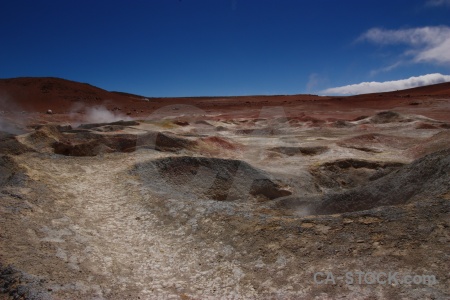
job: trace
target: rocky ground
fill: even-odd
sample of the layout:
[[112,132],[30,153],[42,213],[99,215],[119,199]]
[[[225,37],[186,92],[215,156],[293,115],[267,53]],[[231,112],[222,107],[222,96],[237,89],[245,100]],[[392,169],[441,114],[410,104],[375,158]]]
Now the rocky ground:
[[[282,105],[265,109],[217,109],[208,113],[201,109],[173,105],[143,117],[137,117],[124,121],[81,124],[67,115],[23,114],[31,120],[26,127],[5,113],[2,120],[9,125],[0,135],[0,299],[395,299],[448,299],[450,295],[449,217],[450,203],[450,125],[443,112],[448,113],[450,99],[440,97],[434,102],[430,99],[428,114],[410,105],[388,110],[352,107],[337,112],[326,106],[316,115],[288,113]],[[404,282],[407,274],[418,281],[436,277],[435,282]],[[374,283],[371,272],[382,275]],[[411,102],[424,100],[413,96],[406,99]],[[397,273],[394,279],[389,277],[388,272]],[[354,111],[364,113],[355,118]]]

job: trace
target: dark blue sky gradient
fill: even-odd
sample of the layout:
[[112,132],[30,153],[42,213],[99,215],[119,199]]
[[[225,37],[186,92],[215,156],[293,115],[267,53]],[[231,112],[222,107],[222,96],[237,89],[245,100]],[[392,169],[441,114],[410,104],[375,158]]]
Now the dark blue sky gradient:
[[374,75],[370,71],[391,65],[405,49],[400,46],[381,46],[355,40],[370,28],[401,29],[427,26],[450,25],[450,8],[427,7],[424,1],[373,1],[323,1],[216,0],[102,1],[71,0],[61,1],[0,1],[0,26],[2,30],[0,46],[0,78],[31,76],[51,76],[89,83],[108,90],[114,90],[150,96],[183,96],[316,93],[325,88],[362,82],[400,79],[436,72],[449,73],[449,65],[423,64],[411,64]]

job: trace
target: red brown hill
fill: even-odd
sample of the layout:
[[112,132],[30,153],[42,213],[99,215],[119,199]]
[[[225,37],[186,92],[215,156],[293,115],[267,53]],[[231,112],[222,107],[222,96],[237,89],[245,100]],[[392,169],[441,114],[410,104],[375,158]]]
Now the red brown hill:
[[138,99],[142,97],[126,94],[121,94],[110,92],[86,83],[82,83],[58,78],[36,78],[24,77],[22,78],[0,79],[0,95],[5,99],[0,102],[0,107],[4,110],[18,110],[42,112],[51,109],[57,113],[62,113],[70,110],[74,103],[81,102],[88,106],[100,105],[106,102],[111,103],[124,103],[133,99]]

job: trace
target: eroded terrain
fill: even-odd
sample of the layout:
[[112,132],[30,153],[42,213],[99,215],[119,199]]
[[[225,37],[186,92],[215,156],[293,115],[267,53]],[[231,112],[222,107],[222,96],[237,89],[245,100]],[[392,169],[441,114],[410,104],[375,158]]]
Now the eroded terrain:
[[[171,107],[171,111],[129,121],[79,125],[69,121],[30,125],[23,134],[2,133],[0,137],[0,261],[1,265],[0,296],[6,299],[391,299],[446,299],[450,297],[449,256],[450,157],[448,121],[412,113],[407,110],[378,110],[367,116],[324,120],[303,115],[299,117],[292,116],[282,108],[263,110],[252,116],[242,116],[242,110],[207,114],[194,110],[189,113]],[[325,285],[326,271],[341,277],[348,272],[397,272],[401,275],[434,275],[438,281],[432,284],[406,284],[398,282],[363,284],[347,284],[343,279]],[[313,275],[322,271],[321,282],[316,282]]]

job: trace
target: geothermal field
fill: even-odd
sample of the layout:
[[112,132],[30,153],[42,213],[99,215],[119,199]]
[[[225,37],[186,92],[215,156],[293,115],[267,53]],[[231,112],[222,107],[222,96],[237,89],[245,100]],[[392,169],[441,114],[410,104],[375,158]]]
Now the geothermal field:
[[450,142],[450,83],[392,92],[344,97],[331,97],[312,95],[178,98],[151,98],[100,89],[90,85],[56,78],[17,78],[0,80],[0,299],[450,299],[450,293]]

